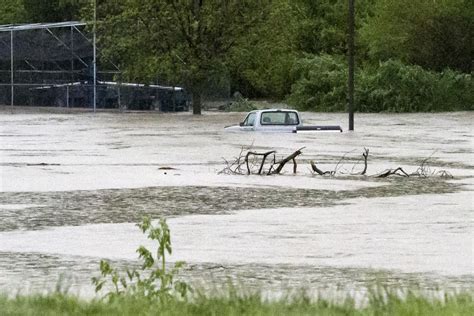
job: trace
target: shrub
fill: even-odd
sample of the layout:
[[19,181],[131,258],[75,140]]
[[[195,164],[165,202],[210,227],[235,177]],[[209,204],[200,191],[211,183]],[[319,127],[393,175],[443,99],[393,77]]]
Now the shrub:
[[474,102],[473,91],[474,87],[470,75],[454,71],[448,69],[440,73],[428,71],[419,66],[406,65],[398,61],[391,60],[381,63],[376,67],[368,67],[362,70],[358,77],[359,81],[359,87],[357,91],[357,104],[360,112],[378,112],[382,111],[395,112],[421,112],[467,110],[472,110]]
[[[419,66],[407,65],[395,59],[380,63],[376,66],[371,65],[356,69],[356,109],[360,112],[420,112],[466,110],[474,110],[474,86],[471,74],[466,74],[448,69],[442,72],[434,72],[428,71]],[[347,66],[343,58],[325,55],[319,56],[306,57],[298,62],[293,72],[295,80],[288,102],[300,110],[321,111],[344,111],[346,107],[347,75]]]
[[378,112],[382,111],[395,112],[410,112],[429,111],[433,109],[433,98],[436,79],[435,74],[424,70],[418,66],[407,66],[398,61],[390,60],[386,62],[380,63],[378,67],[369,67],[363,71],[366,75],[361,77],[359,90],[357,103],[361,112]]
[[235,92],[234,95],[233,101],[221,107],[220,109],[229,112],[247,112],[258,109],[257,105],[253,102],[248,100],[248,99],[243,97],[239,92]]
[[451,70],[447,70],[438,75],[438,79],[434,91],[434,100],[435,108],[443,111],[456,110],[474,110],[474,83],[472,79],[472,74],[466,74]]
[[341,111],[345,108],[347,73],[347,68],[342,58],[328,55],[312,56],[308,56],[298,61],[293,69],[292,76],[295,81],[292,87],[292,92],[287,102],[301,110],[320,111]]

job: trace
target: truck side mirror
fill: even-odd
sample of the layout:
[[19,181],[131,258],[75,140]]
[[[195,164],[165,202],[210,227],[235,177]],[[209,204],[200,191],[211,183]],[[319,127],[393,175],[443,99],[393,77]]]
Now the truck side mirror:
[[240,126],[244,126],[244,122],[240,122],[239,125]]

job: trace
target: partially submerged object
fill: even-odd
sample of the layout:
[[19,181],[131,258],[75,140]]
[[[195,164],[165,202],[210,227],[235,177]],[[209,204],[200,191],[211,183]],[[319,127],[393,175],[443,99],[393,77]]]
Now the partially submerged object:
[[304,125],[300,116],[296,110],[282,109],[268,109],[264,110],[257,110],[249,112],[246,117],[245,120],[238,125],[224,127],[226,131],[250,131],[273,132],[285,132],[290,133],[324,131],[337,131],[342,132],[342,128],[340,126],[332,125],[328,126]]

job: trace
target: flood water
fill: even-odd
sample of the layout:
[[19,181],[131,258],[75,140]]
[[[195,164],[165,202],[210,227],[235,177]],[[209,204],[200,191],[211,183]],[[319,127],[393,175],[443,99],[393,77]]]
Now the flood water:
[[[208,112],[198,118],[189,114],[60,112],[56,110],[43,111],[25,108],[0,108],[0,292],[40,292],[54,289],[58,283],[81,295],[90,296],[94,292],[89,277],[98,274],[98,262],[103,258],[111,260],[121,267],[137,265],[136,248],[142,244],[152,246],[134,225],[146,214],[155,219],[166,217],[171,228],[173,248],[171,261],[184,260],[188,264],[181,277],[195,283],[220,285],[230,278],[247,286],[275,292],[302,287],[321,290],[344,288],[356,291],[375,282],[402,286],[416,284],[428,289],[440,288],[457,290],[474,287],[474,209],[472,192],[474,188],[474,154],[473,113],[401,114],[361,114],[356,116],[356,132],[287,134],[224,133],[223,127],[241,121],[245,114]],[[292,174],[292,165],[287,166],[282,175],[263,176],[230,175],[219,172],[243,150],[251,146],[256,151],[277,150],[277,157],[283,157],[302,147],[304,153],[297,158],[298,174]],[[360,158],[365,147],[370,149],[367,175],[374,175],[387,169],[401,167],[410,174],[424,162],[431,177],[393,177],[385,179],[351,175],[364,169]],[[347,126],[346,114],[302,113],[305,123]],[[321,177],[311,173],[309,163],[312,159],[323,170],[339,170],[336,177]],[[454,177],[439,177],[443,170]]]

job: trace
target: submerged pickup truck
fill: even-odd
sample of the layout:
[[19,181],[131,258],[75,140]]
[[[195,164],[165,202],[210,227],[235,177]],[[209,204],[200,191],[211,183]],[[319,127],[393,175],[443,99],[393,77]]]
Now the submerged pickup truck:
[[249,112],[246,117],[245,120],[238,125],[224,127],[226,131],[249,131],[272,132],[282,132],[293,133],[319,131],[337,131],[342,132],[342,128],[339,126],[304,126],[299,114],[296,110],[280,109],[267,109],[265,110],[257,110]]

